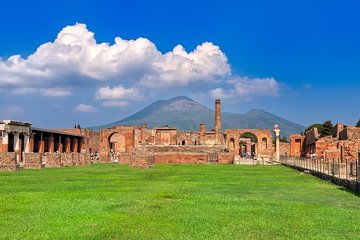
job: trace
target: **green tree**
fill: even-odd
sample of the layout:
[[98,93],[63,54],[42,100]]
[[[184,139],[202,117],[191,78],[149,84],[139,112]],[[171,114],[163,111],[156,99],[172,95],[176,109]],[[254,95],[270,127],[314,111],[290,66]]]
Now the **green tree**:
[[256,142],[258,141],[256,136],[252,133],[248,132],[245,133],[240,136],[240,138],[250,138],[252,142],[258,143]]
[[357,127],[360,127],[360,118],[355,126]]
[[311,125],[305,129],[305,133],[306,132],[313,128],[317,128],[319,132],[321,132],[323,128],[323,125],[319,123],[315,123]]
[[321,131],[319,131],[321,134],[321,136],[325,136],[332,135],[333,124],[332,124],[331,120],[329,120],[325,121],[322,125],[323,127]]

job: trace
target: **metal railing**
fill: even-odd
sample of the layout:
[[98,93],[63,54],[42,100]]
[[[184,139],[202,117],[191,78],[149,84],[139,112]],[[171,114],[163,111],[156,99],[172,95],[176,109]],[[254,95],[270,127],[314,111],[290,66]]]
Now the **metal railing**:
[[291,167],[329,181],[331,181],[336,184],[340,185],[357,192],[360,193],[360,166],[359,162],[360,158],[360,151],[357,160],[351,160],[346,159],[342,161],[339,159],[325,159],[292,157],[286,156],[282,156],[280,160],[281,164],[286,166]]

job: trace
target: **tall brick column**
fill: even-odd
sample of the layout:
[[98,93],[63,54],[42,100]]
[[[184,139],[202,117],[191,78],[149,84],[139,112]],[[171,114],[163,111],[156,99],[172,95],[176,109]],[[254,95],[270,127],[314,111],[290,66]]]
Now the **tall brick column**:
[[72,152],[76,152],[74,153],[78,152],[78,140],[79,139],[75,138],[74,137],[73,142]]
[[48,140],[48,144],[49,148],[48,146],[48,151],[49,153],[53,153],[54,151],[54,138],[53,137],[49,137]]
[[215,132],[216,144],[222,144],[222,140],[221,125],[221,104],[220,99],[216,99],[215,102]]
[[62,153],[63,151],[63,145],[61,141],[61,135],[59,135],[58,143],[57,148],[58,153]]
[[34,152],[34,133],[31,133],[29,136],[29,152]]
[[142,145],[146,145],[147,131],[147,125],[146,123],[142,123],[141,126],[141,143]]
[[65,140],[65,153],[70,153],[71,151],[71,141],[69,137],[68,136]]
[[201,123],[200,126],[200,135],[199,137],[200,145],[205,145],[206,137],[206,125],[203,123]]
[[280,160],[280,130],[279,125],[275,125],[274,127],[275,139],[275,158],[278,163]]

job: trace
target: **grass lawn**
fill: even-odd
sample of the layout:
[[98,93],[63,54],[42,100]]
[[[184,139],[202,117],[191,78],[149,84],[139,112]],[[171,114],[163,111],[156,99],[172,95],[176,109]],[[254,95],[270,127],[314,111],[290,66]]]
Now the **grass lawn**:
[[25,170],[10,172],[0,172],[0,239],[7,239],[360,239],[360,198],[335,185],[282,166],[195,165],[158,165],[153,169],[130,169],[128,165],[110,164],[98,164],[90,166],[55,169]]

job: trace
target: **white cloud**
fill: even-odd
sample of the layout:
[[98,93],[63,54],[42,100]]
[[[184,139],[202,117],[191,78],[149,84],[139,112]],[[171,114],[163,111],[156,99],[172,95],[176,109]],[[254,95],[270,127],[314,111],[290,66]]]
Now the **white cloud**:
[[265,95],[275,96],[278,91],[278,83],[274,78],[256,79],[243,78],[232,75],[230,66],[226,55],[221,51],[220,47],[210,42],[205,42],[199,45],[192,51],[186,51],[182,45],[175,46],[171,51],[163,53],[158,50],[155,44],[145,38],[140,38],[132,40],[125,40],[116,36],[114,44],[96,42],[94,33],[88,30],[86,25],[78,23],[71,26],[64,27],[58,34],[54,41],[45,43],[39,46],[35,52],[26,58],[16,55],[12,56],[7,59],[0,59],[0,88],[14,94],[39,94],[44,96],[59,97],[69,96],[75,90],[82,90],[83,86],[95,89],[95,86],[100,86],[95,93],[95,98],[102,102],[102,106],[126,106],[135,100],[145,99],[148,92],[160,94],[170,88],[192,88],[199,92],[207,92],[206,87],[220,85],[227,79],[233,79],[227,82],[233,87],[228,91],[222,86],[212,91],[212,97],[234,98],[238,96]]
[[230,68],[225,55],[219,47],[210,42],[206,42],[196,47],[194,51],[188,52],[180,45],[176,46],[172,51],[162,54],[151,41],[145,38],[139,38],[135,40],[126,40],[116,37],[113,45],[106,43],[97,43],[92,32],[87,29],[86,25],[78,23],[72,26],[67,26],[59,32],[55,41],[42,44],[33,54],[26,58],[16,55],[12,56],[6,60],[0,60],[0,86],[15,88],[47,88],[51,86],[57,88],[64,84],[71,85],[71,81],[97,80],[102,81],[117,79],[123,79],[120,81],[133,81],[137,84],[153,87],[185,86],[192,82],[203,81],[213,81],[218,77],[230,74]]
[[127,107],[130,103],[127,101],[104,101],[102,104],[102,106],[109,107]]
[[226,82],[231,85],[231,89],[227,90],[221,88],[217,88],[211,91],[212,98],[233,99],[233,98],[242,97],[250,100],[254,96],[277,96],[279,91],[280,85],[274,78],[255,78],[241,77],[237,77]]
[[116,87],[112,88],[108,86],[97,89],[95,96],[96,100],[125,100],[123,99],[132,100],[138,100],[142,98],[141,93],[140,95],[139,90],[134,87],[130,88],[124,88],[121,84]]
[[71,94],[70,90],[65,89],[61,88],[17,88],[12,91],[13,94],[39,94],[44,96],[55,97],[60,97],[67,96]]
[[96,108],[94,106],[90,105],[83,104],[79,104],[79,105],[75,107],[75,111],[79,112],[83,112],[88,113],[95,112],[96,110]]

